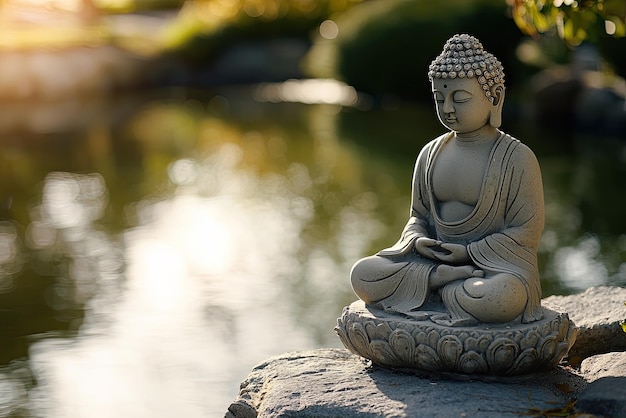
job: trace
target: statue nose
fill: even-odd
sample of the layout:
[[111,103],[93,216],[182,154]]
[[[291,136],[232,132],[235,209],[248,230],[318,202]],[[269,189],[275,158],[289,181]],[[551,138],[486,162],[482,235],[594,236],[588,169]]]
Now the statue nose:
[[455,111],[454,107],[451,100],[445,100],[444,103],[443,109],[444,113],[449,114],[454,113]]

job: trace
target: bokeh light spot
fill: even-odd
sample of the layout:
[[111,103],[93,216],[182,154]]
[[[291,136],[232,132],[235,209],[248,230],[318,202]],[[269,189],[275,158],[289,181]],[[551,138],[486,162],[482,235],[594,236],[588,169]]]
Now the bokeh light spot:
[[339,33],[339,27],[334,21],[330,20],[326,20],[320,24],[319,30],[320,34],[323,38],[331,40],[336,38]]

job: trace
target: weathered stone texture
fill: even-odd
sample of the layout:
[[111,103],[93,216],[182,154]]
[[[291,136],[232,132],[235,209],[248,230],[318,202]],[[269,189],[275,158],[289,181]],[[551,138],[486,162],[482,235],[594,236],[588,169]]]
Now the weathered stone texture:
[[568,296],[553,296],[546,298],[542,301],[543,305],[549,308],[569,313],[570,318],[579,329],[578,335],[574,344],[569,353],[570,362],[579,363],[583,359],[598,354],[626,350],[626,336],[619,323],[626,319],[626,288],[604,286],[591,288],[580,294]]
[[595,356],[584,360],[581,366],[581,372],[591,383],[582,391],[578,397],[576,407],[576,411],[582,413],[589,413],[603,416],[614,417],[626,417],[626,352],[614,352]]
[[515,378],[474,377],[452,374],[438,374],[410,373],[377,367],[343,349],[321,349],[304,352],[289,353],[275,357],[256,367],[242,384],[239,398],[230,406],[227,418],[242,418],[257,417],[261,418],[294,417],[310,418],[341,417],[413,417],[418,416],[441,417],[513,417],[539,410],[549,410],[560,404],[565,405],[571,395],[558,388],[579,388],[584,382],[580,376],[562,369],[539,375]]
[[429,319],[415,320],[368,307],[361,301],[356,301],[344,309],[335,330],[346,348],[353,352],[371,360],[378,365],[413,368],[430,371],[444,371],[471,374],[516,375],[545,370],[553,368],[564,358],[575,339],[577,331],[566,314],[543,308],[544,319],[527,324],[479,324],[472,326],[452,327],[435,323]]

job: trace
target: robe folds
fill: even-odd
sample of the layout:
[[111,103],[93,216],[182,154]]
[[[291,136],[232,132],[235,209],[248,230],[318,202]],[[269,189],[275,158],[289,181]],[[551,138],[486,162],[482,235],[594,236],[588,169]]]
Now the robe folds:
[[[446,242],[466,245],[471,261],[485,272],[485,281],[499,273],[507,273],[516,277],[523,283],[527,294],[527,303],[521,319],[524,323],[541,319],[541,292],[537,260],[537,249],[544,224],[544,202],[541,174],[537,160],[532,151],[518,140],[503,132],[492,148],[479,199],[471,214],[459,221],[447,222],[440,218],[432,186],[432,176],[434,163],[443,145],[453,137],[453,133],[447,133],[433,140],[422,149],[416,161],[412,183],[412,201],[409,220],[396,244],[381,251],[371,258],[382,261],[372,276],[363,278],[367,286],[372,286],[382,297],[377,303],[383,307],[402,312],[419,309],[427,300],[430,294],[429,274],[439,263],[420,256],[414,249],[415,240],[420,237],[427,237]],[[455,307],[446,306],[451,313]]]

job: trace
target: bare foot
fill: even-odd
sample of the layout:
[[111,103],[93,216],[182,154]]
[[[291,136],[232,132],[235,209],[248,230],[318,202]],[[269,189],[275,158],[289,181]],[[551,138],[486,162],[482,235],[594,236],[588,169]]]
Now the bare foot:
[[436,269],[431,272],[430,279],[430,286],[435,289],[443,286],[446,284],[456,280],[465,279],[472,277],[484,277],[484,272],[472,265],[450,266],[452,265],[441,264]]
[[445,326],[454,327],[459,327],[472,326],[477,324],[479,322],[474,318],[469,317],[465,318],[451,318],[448,314],[443,314],[438,316],[432,316],[431,319],[434,323]]

